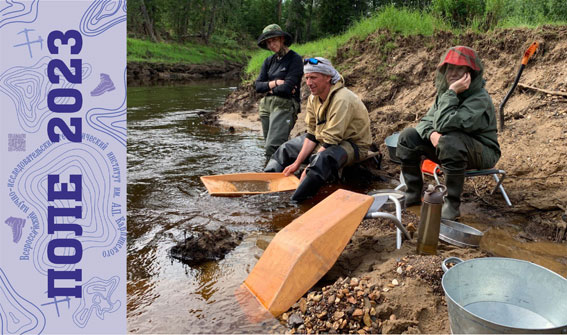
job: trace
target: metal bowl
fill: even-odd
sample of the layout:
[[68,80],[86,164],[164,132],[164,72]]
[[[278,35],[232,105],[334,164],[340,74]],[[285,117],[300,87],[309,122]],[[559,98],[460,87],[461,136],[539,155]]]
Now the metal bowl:
[[388,149],[389,156],[391,161],[392,161],[399,164],[401,163],[401,160],[397,157],[396,152],[397,144],[398,142],[399,132],[397,132],[385,138],[385,143]]
[[440,228],[439,239],[445,242],[461,247],[479,247],[481,239],[483,236],[483,232],[464,224],[454,221],[443,219],[442,218]]
[[[406,208],[405,201],[405,193],[401,191],[397,190],[389,189],[382,189],[380,190],[372,191],[367,194],[371,196],[378,195],[390,195],[396,198],[400,203],[402,210]],[[392,200],[388,199],[383,205],[380,209],[380,211],[395,212],[396,208],[395,204]]]

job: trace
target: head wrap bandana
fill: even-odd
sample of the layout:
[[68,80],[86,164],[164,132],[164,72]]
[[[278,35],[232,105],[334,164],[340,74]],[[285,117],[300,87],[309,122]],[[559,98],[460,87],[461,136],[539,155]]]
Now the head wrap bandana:
[[319,61],[317,64],[312,64],[308,61],[304,66],[304,72],[305,74],[314,72],[323,74],[331,77],[331,83],[334,84],[341,79],[340,73],[334,68],[329,60],[325,58],[321,57],[313,57]]

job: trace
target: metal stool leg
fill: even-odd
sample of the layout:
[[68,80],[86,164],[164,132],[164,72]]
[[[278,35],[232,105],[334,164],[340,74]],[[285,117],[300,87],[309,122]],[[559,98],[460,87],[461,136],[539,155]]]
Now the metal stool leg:
[[374,212],[366,214],[365,218],[387,218],[391,220],[395,223],[396,227],[396,248],[400,249],[402,245],[402,232],[407,240],[411,240],[411,236],[402,223],[402,218],[401,214],[402,212],[401,208],[401,204],[398,199],[390,195],[389,200],[393,201],[396,207],[396,215],[394,216],[393,214],[382,212]]
[[508,206],[511,207],[513,206],[502,184],[503,181],[506,175],[505,171],[500,170],[499,173],[503,176],[501,177],[503,178],[499,179],[496,173],[492,174],[494,179],[495,180],[497,184],[493,192],[492,193],[498,188],[504,198]]

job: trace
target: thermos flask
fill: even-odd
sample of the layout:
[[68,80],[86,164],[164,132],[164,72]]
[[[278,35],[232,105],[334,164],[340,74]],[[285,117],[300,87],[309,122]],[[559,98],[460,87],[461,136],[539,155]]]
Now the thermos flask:
[[441,211],[444,200],[443,199],[446,192],[446,187],[443,185],[436,185],[438,186],[429,185],[424,195],[424,199],[421,208],[420,222],[418,227],[417,250],[417,254],[428,254],[435,255],[437,250],[441,219]]

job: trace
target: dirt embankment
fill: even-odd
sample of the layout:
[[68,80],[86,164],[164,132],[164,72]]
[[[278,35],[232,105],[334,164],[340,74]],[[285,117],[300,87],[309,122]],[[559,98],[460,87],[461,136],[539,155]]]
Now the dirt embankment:
[[[486,85],[497,109],[513,82],[518,70],[523,52],[533,41],[541,42],[540,50],[525,69],[520,82],[541,89],[565,93],[567,86],[567,27],[545,27],[534,30],[520,29],[501,30],[486,35],[470,34],[457,36],[442,31],[431,37],[416,36],[408,37],[395,36],[383,31],[376,32],[362,41],[353,41],[340,49],[334,63],[345,78],[348,87],[359,95],[369,110],[374,141],[387,159],[387,149],[383,143],[386,137],[409,126],[415,126],[431,105],[435,96],[434,71],[441,55],[452,45],[466,45],[475,48],[485,63]],[[290,333],[450,333],[446,303],[441,286],[440,261],[449,255],[466,259],[488,256],[483,250],[458,248],[440,242],[437,256],[415,256],[415,239],[404,242],[400,250],[395,250],[395,227],[385,220],[364,220],[334,266],[319,283],[279,319]],[[505,128],[499,132],[499,140],[503,154],[496,167],[508,172],[504,184],[514,206],[509,208],[499,194],[489,195],[495,184],[491,178],[484,177],[467,180],[462,211],[465,223],[469,220],[513,226],[515,241],[545,240],[566,243],[567,175],[567,97],[518,87],[505,106]],[[247,125],[254,129],[259,129],[257,106],[262,95],[255,93],[251,83],[239,87],[208,121],[235,126]],[[388,176],[398,180],[400,166],[384,158],[383,168]],[[404,211],[404,223],[417,225],[418,217],[411,211]],[[567,260],[564,255],[557,254],[558,270],[565,274]],[[302,113],[292,135],[305,131]],[[303,108],[310,90],[302,83]]]
[[204,64],[192,65],[194,64],[170,64],[142,62],[129,62],[127,66],[127,79],[128,85],[134,86],[145,85],[153,85],[167,83],[181,83],[201,79],[210,79],[214,78],[234,80],[239,79],[240,73],[244,65],[238,63],[226,61],[222,63]]
[[[334,64],[344,77],[348,87],[358,94],[368,108],[372,125],[373,140],[387,157],[387,149],[383,143],[386,136],[410,126],[415,126],[431,105],[435,96],[434,72],[441,55],[452,45],[467,45],[477,50],[485,65],[486,86],[497,109],[516,77],[524,50],[534,41],[540,42],[539,51],[530,61],[523,73],[520,82],[541,89],[566,93],[567,86],[567,28],[548,26],[536,29],[507,29],[485,34],[470,33],[458,36],[443,31],[429,37],[420,36],[402,37],[383,31],[375,32],[362,41],[353,41],[339,49]],[[567,208],[567,127],[567,97],[518,87],[505,106],[505,128],[498,133],[502,156],[496,167],[508,172],[504,184],[514,206],[510,209],[498,194],[488,195],[495,185],[490,178],[484,178],[467,181],[465,195],[469,194],[489,211],[522,215],[529,218],[528,232],[560,242],[567,238],[565,223],[561,217]],[[257,104],[262,95],[255,93],[252,84],[244,84],[232,93],[213,117],[229,123],[247,121],[258,130]],[[399,166],[385,159],[383,167],[394,179],[399,173]],[[301,113],[292,135],[302,132],[305,128]],[[309,90],[303,81],[302,92],[303,107]]]

